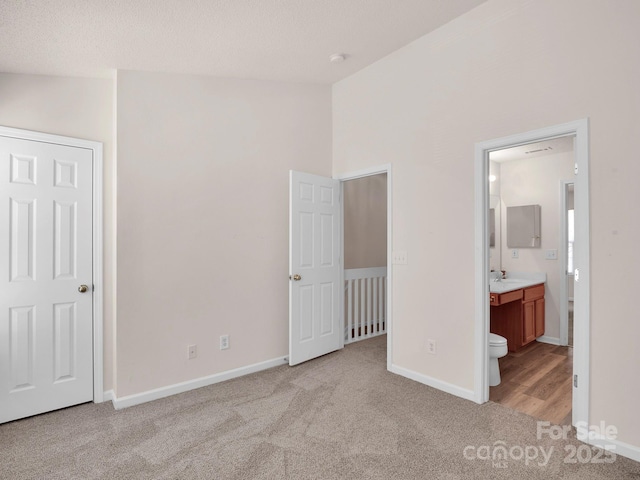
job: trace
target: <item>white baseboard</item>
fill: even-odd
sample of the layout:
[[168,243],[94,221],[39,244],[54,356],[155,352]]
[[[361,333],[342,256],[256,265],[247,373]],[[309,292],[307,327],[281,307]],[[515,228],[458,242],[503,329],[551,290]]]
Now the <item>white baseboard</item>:
[[560,339],[559,338],[547,336],[544,335],[537,338],[538,342],[550,344],[555,345],[561,345]]
[[439,380],[417,372],[392,364],[390,370],[391,372],[440,390],[458,397],[475,402],[475,394],[474,392],[446,382]]
[[103,402],[112,401],[112,403],[115,398],[115,395],[113,390],[103,391],[103,399],[101,403]]
[[616,455],[620,455],[626,457],[640,463],[640,447],[627,444],[616,439],[609,439],[603,436],[595,436],[587,439],[585,443],[608,450],[613,451]]
[[287,357],[282,356],[277,358],[227,371],[156,389],[119,398],[116,398],[111,390],[112,402],[116,410],[140,404],[170,396],[217,383],[264,370],[278,366],[284,365],[288,362]]

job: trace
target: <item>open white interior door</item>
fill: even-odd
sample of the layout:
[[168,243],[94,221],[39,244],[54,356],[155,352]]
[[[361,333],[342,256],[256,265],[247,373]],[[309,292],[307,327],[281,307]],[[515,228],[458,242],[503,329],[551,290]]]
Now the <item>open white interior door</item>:
[[289,362],[292,366],[342,348],[341,309],[341,222],[340,181],[300,172],[290,171],[290,281]]

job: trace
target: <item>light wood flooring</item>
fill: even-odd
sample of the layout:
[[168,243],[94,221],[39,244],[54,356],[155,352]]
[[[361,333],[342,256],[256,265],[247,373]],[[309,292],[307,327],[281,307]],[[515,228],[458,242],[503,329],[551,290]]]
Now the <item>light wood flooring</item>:
[[490,400],[539,419],[549,421],[555,424],[566,425],[571,425],[572,391],[573,348],[534,342],[516,352],[511,352],[499,360],[502,383],[495,387],[490,387]]

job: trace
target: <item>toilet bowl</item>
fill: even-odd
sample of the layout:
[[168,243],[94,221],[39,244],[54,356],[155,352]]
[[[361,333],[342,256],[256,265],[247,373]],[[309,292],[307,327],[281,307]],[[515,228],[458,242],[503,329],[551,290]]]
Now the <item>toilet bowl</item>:
[[489,332],[489,386],[495,386],[499,385],[501,381],[498,359],[503,357],[508,353],[507,340],[503,337]]

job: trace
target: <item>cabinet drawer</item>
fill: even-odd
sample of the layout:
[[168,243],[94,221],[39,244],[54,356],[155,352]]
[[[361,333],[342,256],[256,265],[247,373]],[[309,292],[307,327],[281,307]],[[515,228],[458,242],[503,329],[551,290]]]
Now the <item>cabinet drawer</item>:
[[523,299],[523,289],[517,290],[500,294],[494,293],[490,293],[490,306],[497,306],[514,301]]
[[524,300],[525,302],[536,299],[544,297],[545,291],[544,284],[540,284],[524,289]]

